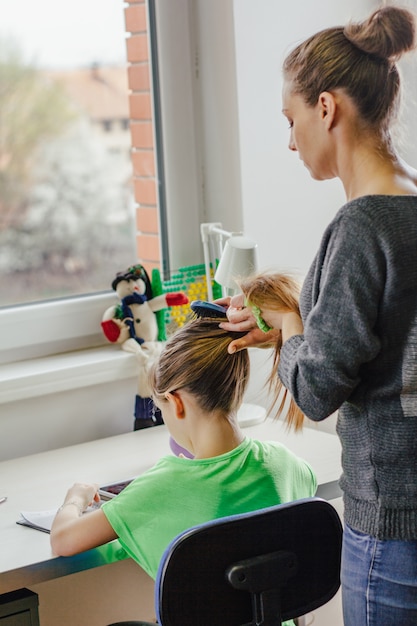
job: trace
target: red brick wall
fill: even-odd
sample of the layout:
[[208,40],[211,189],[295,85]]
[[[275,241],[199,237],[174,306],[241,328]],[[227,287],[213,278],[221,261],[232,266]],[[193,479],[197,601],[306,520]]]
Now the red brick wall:
[[128,77],[129,88],[132,92],[129,96],[134,195],[136,204],[136,221],[137,231],[136,236],[138,261],[143,264],[149,273],[152,269],[161,266],[159,239],[158,200],[153,132],[153,115],[151,93],[147,14],[146,0],[125,0],[128,5],[125,9],[125,24],[128,35],[127,42]]

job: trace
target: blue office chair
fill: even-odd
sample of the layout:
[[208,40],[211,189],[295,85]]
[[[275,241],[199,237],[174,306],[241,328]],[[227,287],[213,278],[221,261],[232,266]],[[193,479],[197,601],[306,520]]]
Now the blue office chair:
[[[280,626],[283,621],[304,615],[328,602],[338,592],[342,538],[342,527],[338,514],[328,502],[319,498],[309,498],[248,513],[217,519],[192,528],[182,533],[170,543],[161,560],[155,586],[155,604],[158,623],[162,626]],[[156,626],[145,621],[124,621],[109,626]]]

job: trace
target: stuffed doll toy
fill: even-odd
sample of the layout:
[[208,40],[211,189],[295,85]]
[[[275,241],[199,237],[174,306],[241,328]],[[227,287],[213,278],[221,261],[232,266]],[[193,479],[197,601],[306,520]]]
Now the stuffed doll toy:
[[112,343],[121,344],[122,349],[135,354],[140,367],[138,386],[134,412],[135,418],[134,430],[163,423],[159,409],[153,403],[148,382],[148,371],[154,359],[158,357],[163,345],[158,339],[158,326],[156,313],[171,306],[187,304],[188,300],[187,296],[181,292],[162,294],[153,297],[152,286],[148,275],[144,267],[139,264],[129,268],[125,271],[117,273],[112,283],[112,287],[120,299],[119,303],[106,310],[102,319],[101,326],[106,339]]

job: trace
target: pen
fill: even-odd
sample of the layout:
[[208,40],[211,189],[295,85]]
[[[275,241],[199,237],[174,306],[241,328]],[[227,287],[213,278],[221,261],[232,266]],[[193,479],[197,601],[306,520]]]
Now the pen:
[[5,502],[7,501],[7,497],[0,497],[0,504]]

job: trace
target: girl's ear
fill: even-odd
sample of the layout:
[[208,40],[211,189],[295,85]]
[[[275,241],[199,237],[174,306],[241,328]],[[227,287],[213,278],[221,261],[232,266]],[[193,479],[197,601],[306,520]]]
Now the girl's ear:
[[337,107],[337,103],[333,93],[324,91],[319,95],[318,102],[321,118],[325,123],[327,130],[331,130],[334,125]]
[[176,417],[179,419],[185,418],[185,409],[183,401],[179,392],[177,390],[172,392],[167,392],[166,397],[167,401],[171,402],[175,412]]

